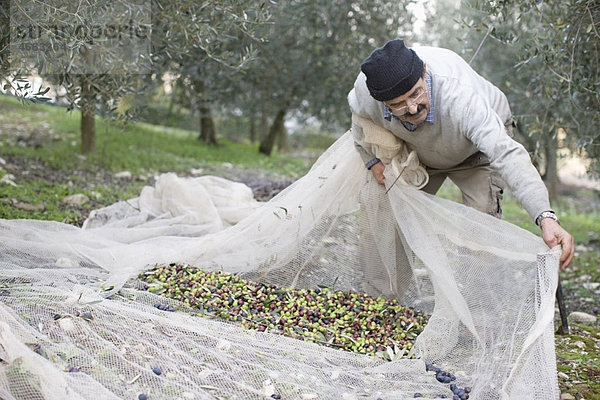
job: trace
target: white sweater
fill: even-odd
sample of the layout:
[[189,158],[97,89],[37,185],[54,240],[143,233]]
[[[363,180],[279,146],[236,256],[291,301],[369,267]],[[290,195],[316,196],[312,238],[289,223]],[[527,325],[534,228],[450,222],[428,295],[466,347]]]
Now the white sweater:
[[[434,123],[424,122],[413,132],[407,130],[401,122],[393,117],[389,122],[384,117],[384,103],[371,97],[367,87],[365,75],[361,72],[347,98],[353,113],[373,121],[406,142],[409,148],[416,151],[421,162],[429,168],[444,169],[455,167],[479,150],[489,158],[491,166],[498,171],[517,199],[533,219],[550,207],[547,190],[524,147],[507,135],[505,126],[512,118],[508,101],[501,91],[474,71],[460,56],[449,50],[430,47],[414,47],[415,51],[427,66],[428,73],[432,78],[432,98],[434,113]],[[366,150],[357,146],[365,163],[375,157]],[[352,130],[361,130],[359,126],[353,125]],[[362,132],[353,132],[359,136]]]

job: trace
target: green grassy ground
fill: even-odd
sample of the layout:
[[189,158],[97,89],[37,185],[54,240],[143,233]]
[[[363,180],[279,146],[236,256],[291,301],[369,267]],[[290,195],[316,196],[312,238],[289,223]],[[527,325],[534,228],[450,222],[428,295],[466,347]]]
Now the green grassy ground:
[[[272,177],[295,179],[303,175],[310,167],[312,160],[276,152],[270,157],[259,155],[256,143],[234,142],[221,138],[219,147],[205,147],[197,141],[195,132],[165,128],[147,124],[122,124],[97,118],[97,152],[88,156],[79,156],[79,116],[78,112],[66,113],[64,108],[42,105],[23,105],[12,98],[0,95],[0,180],[0,218],[10,219],[23,218],[52,220],[73,223],[81,222],[89,210],[111,204],[118,200],[136,197],[143,186],[149,183],[154,175],[168,171],[187,176],[192,169],[213,172],[259,170]],[[569,311],[592,310],[599,301],[597,293],[590,285],[600,281],[600,194],[589,190],[572,190],[554,205],[565,228],[572,233],[578,244],[576,256],[570,269],[560,273]],[[556,336],[560,388],[577,399],[600,399],[600,328],[596,325],[573,325],[572,334],[567,336]],[[503,203],[505,219],[537,234],[539,230],[509,193]],[[60,202],[65,196],[82,192],[91,199],[89,203],[76,209]],[[460,200],[458,190],[451,185],[444,185],[441,195],[454,200]],[[132,172],[133,178],[126,180],[116,178],[114,174],[124,170]]]
[[[0,217],[12,219],[19,218],[32,218],[71,222],[81,218],[80,212],[61,205],[61,200],[70,194],[83,193],[91,199],[90,208],[110,204],[118,200],[136,197],[151,177],[164,172],[174,172],[181,175],[189,175],[191,170],[206,170],[249,169],[260,170],[274,176],[297,178],[304,174],[310,166],[309,160],[275,152],[270,158],[258,153],[258,143],[239,143],[220,138],[218,147],[202,146],[197,139],[197,133],[178,129],[164,128],[142,123],[130,124],[96,118],[96,132],[97,152],[86,156],[80,155],[79,115],[77,111],[66,113],[64,108],[45,105],[23,105],[13,98],[0,95],[0,155],[7,164],[19,164],[14,168],[0,168],[0,179],[6,174],[18,175],[12,181],[18,185],[2,184],[0,188]],[[118,171],[130,171],[134,178],[125,184],[112,178]],[[13,206],[17,203],[32,205],[25,209]]]

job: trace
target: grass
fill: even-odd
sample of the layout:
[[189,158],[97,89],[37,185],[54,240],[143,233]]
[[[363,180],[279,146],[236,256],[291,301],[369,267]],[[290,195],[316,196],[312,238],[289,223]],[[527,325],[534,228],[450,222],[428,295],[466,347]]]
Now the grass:
[[[0,219],[32,218],[71,222],[81,218],[81,214],[60,203],[62,199],[70,194],[81,193],[92,199],[91,207],[110,204],[118,200],[136,197],[151,177],[166,172],[174,172],[182,176],[189,175],[191,170],[206,170],[234,168],[260,170],[274,176],[298,178],[310,168],[309,160],[277,152],[268,157],[258,153],[258,143],[237,143],[221,137],[218,147],[202,145],[197,139],[197,133],[180,129],[166,128],[141,123],[131,124],[96,118],[96,136],[97,152],[86,156],[80,155],[80,115],[76,110],[67,114],[63,108],[46,105],[23,105],[13,98],[0,95],[0,112],[2,128],[0,135],[0,154],[5,161],[18,160],[23,163],[20,176],[14,180],[18,187],[5,184],[0,186]],[[113,179],[114,174],[120,171],[129,171],[135,178],[126,184]],[[26,210],[13,206],[20,203],[43,206],[43,210]],[[57,176],[68,178],[50,181],[39,172],[43,169],[46,174],[49,169]],[[6,170],[0,169],[0,178],[7,174]],[[97,184],[103,180],[107,184]]]
[[600,355],[598,351],[600,342],[600,338],[599,329],[587,325],[577,324],[571,327],[571,335],[556,335],[556,351],[558,363],[559,379],[559,385],[562,391],[572,394],[578,399],[595,400],[600,399]]
[[[96,118],[97,152],[88,156],[79,155],[80,142],[79,133],[79,112],[66,113],[63,108],[46,105],[23,105],[13,98],[0,95],[0,157],[8,164],[19,164],[10,170],[17,186],[0,182],[0,218],[10,219],[23,218],[51,220],[73,223],[81,222],[86,211],[137,196],[144,185],[151,183],[153,176],[167,171],[187,176],[193,168],[207,171],[225,171],[232,168],[242,170],[259,170],[270,176],[294,179],[300,177],[310,168],[311,160],[275,151],[270,158],[258,153],[258,144],[233,141],[221,137],[219,147],[207,147],[198,142],[196,132],[141,123],[125,124]],[[587,205],[600,203],[597,191],[579,191],[576,201],[568,196],[554,204],[563,225],[575,238],[578,245],[575,260],[568,270],[561,272],[561,279],[565,293],[597,303],[597,295],[583,283],[600,282],[600,210]],[[600,363],[599,359],[600,329],[597,325],[573,325],[572,335],[556,335],[557,369],[567,375],[559,375],[559,383],[562,390],[571,394],[578,400],[600,399]],[[503,202],[504,216],[506,220],[539,235],[539,229],[512,196],[508,192]],[[84,207],[72,207],[62,203],[62,198],[81,192],[91,199]],[[440,195],[460,202],[460,192],[452,185],[443,185]],[[133,178],[129,180],[115,178],[114,174],[124,170],[132,172]],[[10,178],[8,165],[0,163],[0,178]],[[324,144],[331,140],[310,136],[307,142]]]
[[[600,193],[595,193],[591,190],[582,190],[581,193],[586,196],[575,204],[564,199],[559,199],[553,206],[556,210],[562,226],[573,236],[577,244],[582,244],[584,245],[600,241],[600,237],[597,233],[600,232],[600,209],[597,208],[593,211],[580,211],[580,207],[581,203],[586,201],[585,197],[597,196],[597,199],[588,199],[600,205]],[[540,230],[533,222],[528,214],[516,200],[512,194],[507,190],[502,201],[503,219],[535,234],[539,234]],[[455,185],[450,182],[446,182],[442,187],[437,195],[455,201],[460,202],[461,198],[460,191]]]
[[[18,120],[25,122],[31,126],[39,128],[42,122],[50,125],[55,132],[60,132],[62,139],[34,149],[27,147],[4,147],[3,154],[16,155],[42,160],[51,168],[60,169],[82,169],[86,170],[100,168],[109,171],[129,170],[134,173],[155,172],[188,172],[190,168],[198,168],[212,164],[225,162],[250,168],[256,168],[298,177],[306,171],[307,166],[305,161],[277,153],[270,157],[258,154],[258,144],[236,143],[222,138],[218,147],[203,146],[198,141],[196,132],[153,126],[146,124],[126,124],[96,117],[97,152],[84,158],[75,156],[80,146],[79,131],[80,116],[78,112],[65,113],[63,108],[44,105],[34,105],[23,106],[12,99],[3,97],[0,101],[0,109],[7,119],[16,114]],[[64,157],[70,154],[74,156]]]

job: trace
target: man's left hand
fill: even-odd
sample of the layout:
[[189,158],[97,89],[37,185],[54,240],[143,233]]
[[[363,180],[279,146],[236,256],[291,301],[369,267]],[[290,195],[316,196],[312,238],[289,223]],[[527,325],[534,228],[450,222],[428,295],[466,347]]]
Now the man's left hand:
[[556,220],[549,218],[545,218],[541,220],[540,224],[542,231],[542,237],[545,243],[551,248],[560,244],[562,247],[562,253],[560,259],[560,266],[562,270],[566,269],[573,259],[574,251],[574,239]]

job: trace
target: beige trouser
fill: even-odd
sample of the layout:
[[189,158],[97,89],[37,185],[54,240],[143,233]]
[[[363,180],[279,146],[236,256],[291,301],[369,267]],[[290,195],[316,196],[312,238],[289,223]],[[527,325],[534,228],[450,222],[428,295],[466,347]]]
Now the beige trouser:
[[429,183],[421,190],[435,195],[447,177],[461,190],[462,198],[462,203],[485,213],[501,218],[502,214],[501,202],[503,195],[504,183],[497,172],[490,167],[487,157],[481,153],[476,153],[458,166],[448,169],[438,169],[426,168],[429,175]]

